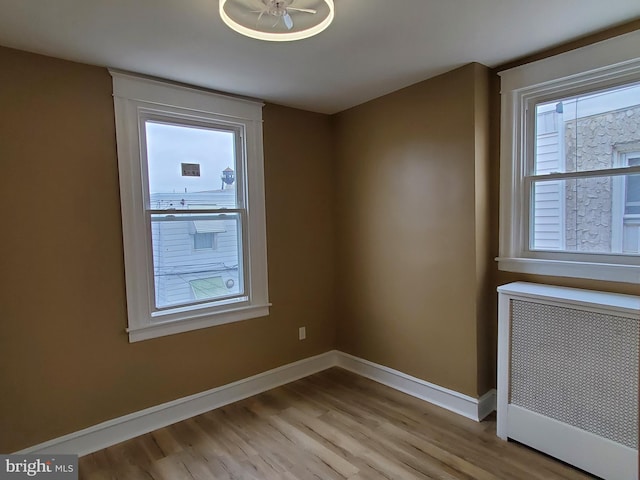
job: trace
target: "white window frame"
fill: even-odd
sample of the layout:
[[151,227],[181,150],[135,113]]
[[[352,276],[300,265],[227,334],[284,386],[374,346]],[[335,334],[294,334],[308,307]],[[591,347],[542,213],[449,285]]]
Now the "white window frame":
[[[242,320],[266,316],[269,312],[267,277],[267,265],[262,122],[262,103],[213,93],[203,90],[111,70],[113,84],[125,265],[129,341],[134,342]],[[242,184],[238,186],[240,199],[246,212],[243,228],[243,259],[245,266],[245,296],[226,301],[200,303],[160,310],[155,307],[151,233],[146,216],[149,209],[147,189],[147,170],[145,165],[144,120],[152,117],[179,123],[182,118],[185,125],[196,124],[225,125],[240,132],[240,147],[243,153],[238,169]]]
[[531,192],[526,181],[528,160],[533,156],[535,109],[529,108],[538,103],[618,85],[640,81],[640,30],[575,50],[500,72],[502,105],[501,122],[500,201],[500,242],[498,264],[500,270],[524,273],[635,283],[640,283],[640,257],[627,255],[532,251],[529,246],[530,212]]

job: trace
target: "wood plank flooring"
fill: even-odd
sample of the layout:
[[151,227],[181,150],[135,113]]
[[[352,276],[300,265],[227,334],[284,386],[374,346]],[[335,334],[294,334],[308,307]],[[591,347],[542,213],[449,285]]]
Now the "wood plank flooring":
[[167,427],[81,458],[79,468],[81,480],[121,479],[126,480],[190,480],[231,479],[263,480],[278,479],[352,480],[377,479],[410,480],[418,479],[541,480],[567,479],[572,480],[593,478],[588,475],[520,445],[501,441],[495,435],[495,419],[477,423],[341,369],[334,368],[287,385]]

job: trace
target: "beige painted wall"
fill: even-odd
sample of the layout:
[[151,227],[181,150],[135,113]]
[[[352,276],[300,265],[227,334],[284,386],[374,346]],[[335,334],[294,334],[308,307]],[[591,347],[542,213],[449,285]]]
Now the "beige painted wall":
[[496,365],[493,353],[493,337],[495,333],[495,318],[492,314],[492,282],[493,260],[491,248],[491,232],[493,213],[491,209],[490,180],[491,176],[490,147],[490,70],[476,62],[474,76],[474,101],[475,183],[475,207],[476,211],[475,226],[476,270],[476,319],[477,395],[482,395],[496,386]]
[[[332,197],[328,194],[333,178],[330,122],[328,117],[269,105],[264,110],[264,123],[270,295],[273,307],[268,317],[130,344],[125,333],[126,307],[117,164],[110,76],[106,70],[0,47],[0,163],[0,193],[3,215],[0,239],[2,282],[0,290],[0,453],[11,452],[125,414],[214,387],[333,348],[335,333],[333,318],[333,244]],[[307,341],[297,340],[297,327],[307,325]]]
[[479,296],[484,296],[489,284],[487,158],[488,124],[488,70],[476,63],[464,67],[385,96],[339,114],[335,118],[338,164],[338,186],[336,204],[340,208],[338,234],[338,349],[474,397],[492,382],[490,370],[477,355],[486,353],[485,341],[486,306]]

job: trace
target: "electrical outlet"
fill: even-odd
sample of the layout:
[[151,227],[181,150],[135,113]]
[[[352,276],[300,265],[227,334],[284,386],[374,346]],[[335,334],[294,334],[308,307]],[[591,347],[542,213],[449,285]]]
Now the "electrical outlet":
[[299,340],[303,340],[306,339],[306,327],[302,326],[304,327],[299,327]]

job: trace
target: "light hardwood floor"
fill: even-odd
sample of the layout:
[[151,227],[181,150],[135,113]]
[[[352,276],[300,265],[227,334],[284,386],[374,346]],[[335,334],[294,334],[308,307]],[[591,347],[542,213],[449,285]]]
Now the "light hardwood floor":
[[519,480],[587,479],[592,477],[520,445],[501,441],[495,435],[495,420],[491,419],[477,423],[341,369],[335,368],[153,432],[81,458],[79,468],[82,480],[125,479],[189,480],[196,479],[238,479],[259,480],[282,479],[352,480],[375,479],[411,480],[416,479],[442,479]]

